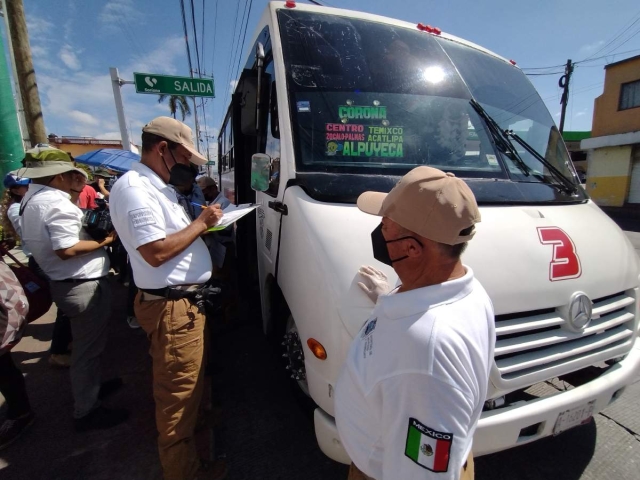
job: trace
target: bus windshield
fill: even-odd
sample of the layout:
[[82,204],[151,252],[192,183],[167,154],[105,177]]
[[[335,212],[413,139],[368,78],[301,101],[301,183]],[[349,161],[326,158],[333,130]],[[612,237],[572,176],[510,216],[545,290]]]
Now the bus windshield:
[[353,18],[286,9],[277,11],[284,57],[297,168],[298,172],[402,175],[417,165],[427,165],[453,172],[459,177],[504,179],[517,182],[557,184],[557,180],[537,158],[515,141],[512,145],[521,158],[518,162],[496,146],[484,121],[469,102],[474,98],[502,129],[512,130],[573,183],[577,183],[577,177],[561,137],[540,97],[526,77],[519,69],[496,57],[454,41],[392,25]]

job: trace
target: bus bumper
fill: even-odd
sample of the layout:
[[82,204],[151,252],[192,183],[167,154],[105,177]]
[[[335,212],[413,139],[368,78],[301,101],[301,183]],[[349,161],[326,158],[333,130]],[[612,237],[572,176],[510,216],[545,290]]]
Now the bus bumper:
[[[473,451],[476,457],[504,450],[535,441],[553,434],[560,414],[573,409],[577,410],[594,401],[593,415],[597,414],[619,398],[625,387],[631,383],[640,371],[640,338],[638,338],[626,358],[613,366],[601,376],[582,386],[547,397],[533,400],[528,402],[483,413],[474,436]],[[320,449],[330,458],[340,463],[349,464],[350,460],[340,440],[334,418],[319,408],[314,411],[315,432]]]

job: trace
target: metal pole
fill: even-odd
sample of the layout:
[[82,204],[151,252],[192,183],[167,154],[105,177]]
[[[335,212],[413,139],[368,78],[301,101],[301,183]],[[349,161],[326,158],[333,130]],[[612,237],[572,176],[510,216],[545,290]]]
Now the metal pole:
[[[196,96],[192,97],[192,98],[194,106],[194,117],[195,121],[196,139],[196,148],[199,153],[200,151],[200,133],[197,108],[196,100]],[[193,74],[191,76],[193,79]]]
[[[126,121],[120,87],[124,82],[119,78],[118,69],[114,67],[110,67],[110,72],[113,91],[117,115],[121,136],[122,145],[124,150],[131,151],[131,145],[126,125]],[[129,84],[133,82],[125,82]]]

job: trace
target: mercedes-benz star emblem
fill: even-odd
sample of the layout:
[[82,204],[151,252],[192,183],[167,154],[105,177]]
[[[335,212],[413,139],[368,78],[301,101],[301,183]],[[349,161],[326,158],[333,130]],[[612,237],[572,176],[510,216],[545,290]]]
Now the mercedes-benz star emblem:
[[574,294],[569,305],[569,322],[572,327],[577,330],[582,330],[586,329],[591,321],[593,304],[589,297],[583,293],[579,292]]

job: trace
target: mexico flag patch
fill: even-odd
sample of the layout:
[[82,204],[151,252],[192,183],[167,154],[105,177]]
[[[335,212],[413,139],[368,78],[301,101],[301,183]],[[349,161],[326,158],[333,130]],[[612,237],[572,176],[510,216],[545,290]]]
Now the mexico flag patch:
[[451,446],[453,441],[453,434],[435,431],[411,417],[409,422],[405,453],[406,456],[422,467],[434,472],[444,472],[448,471]]

